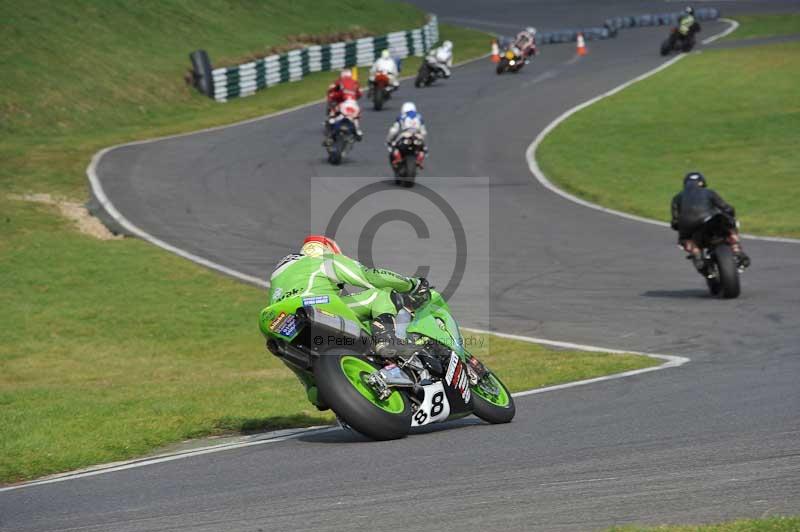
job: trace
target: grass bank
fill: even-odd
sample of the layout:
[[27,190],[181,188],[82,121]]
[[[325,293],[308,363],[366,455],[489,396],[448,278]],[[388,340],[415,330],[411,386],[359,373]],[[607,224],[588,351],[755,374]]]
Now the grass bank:
[[797,90],[800,80],[800,43],[791,43],[712,51],[691,55],[673,66],[577,113],[561,124],[545,138],[536,155],[542,170],[558,185],[571,193],[612,208],[660,220],[668,220],[671,197],[680,189],[682,176],[689,170],[701,170],[707,177],[711,185],[736,207],[745,231],[769,235],[800,237],[800,213],[795,207],[800,199],[800,153],[797,149],[797,133],[800,129],[800,101]]
[[724,40],[737,40],[773,37],[787,35],[800,34],[800,6],[797,13],[770,14],[760,15],[740,15],[735,17],[735,20],[740,23],[740,28],[724,38]]
[[607,532],[795,532],[800,530],[800,517],[771,517],[770,518],[747,520],[740,520],[717,524],[697,525],[665,525],[653,527],[643,527],[631,526],[610,528]]
[[[332,74],[317,74],[304,81],[271,88],[252,97],[220,105],[186,88],[181,78],[188,65],[187,52],[203,46],[215,61],[239,57],[282,42],[288,34],[345,31],[355,24],[374,33],[418,27],[425,16],[409,6],[371,1],[298,0],[275,10],[274,3],[213,1],[132,2],[108,1],[0,3],[0,32],[6,45],[0,51],[4,74],[0,79],[0,300],[4,303],[0,316],[0,483],[141,455],[171,442],[205,435],[324,423],[332,418],[311,408],[294,376],[266,351],[255,321],[266,295],[261,291],[220,276],[135,239],[101,241],[81,233],[52,206],[13,199],[10,194],[47,193],[79,202],[87,199],[85,167],[95,151],[112,144],[234,122],[320,98]],[[631,369],[654,363],[650,359],[549,351],[537,346],[497,339],[476,349],[515,390]],[[442,25],[442,38],[455,41],[457,61],[486,53],[486,35]]]

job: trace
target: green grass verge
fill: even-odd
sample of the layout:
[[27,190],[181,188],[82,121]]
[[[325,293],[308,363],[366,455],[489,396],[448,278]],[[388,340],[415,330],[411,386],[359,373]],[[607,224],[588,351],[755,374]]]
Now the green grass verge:
[[609,207],[660,220],[668,220],[670,200],[681,187],[682,176],[689,170],[700,170],[708,177],[710,184],[735,206],[746,231],[763,234],[800,237],[800,212],[795,208],[800,199],[800,152],[797,148],[797,133],[800,129],[800,99],[796,88],[800,85],[800,42],[727,50],[708,51],[690,56],[673,66],[575,114],[548,135],[538,149],[537,160],[548,177],[569,192]]
[[771,37],[796,34],[800,34],[800,13],[787,13],[785,14],[753,15],[744,15],[736,16],[735,20],[740,23],[740,27],[722,40],[736,40]]
[[610,528],[607,532],[797,532],[800,528],[800,517],[771,517],[770,518],[747,520],[739,520],[726,523],[703,525],[665,525],[653,527],[639,527],[635,526],[615,527]]
[[[0,80],[0,301],[0,482],[9,482],[145,454],[166,444],[205,435],[325,423],[332,418],[310,407],[296,378],[265,350],[257,325],[257,313],[266,301],[264,292],[220,276],[135,239],[100,241],[80,233],[52,207],[10,199],[10,193],[47,193],[80,201],[86,197],[85,167],[95,151],[112,144],[228,123],[283,109],[320,98],[333,74],[316,74],[303,81],[271,88],[250,97],[220,105],[186,88],[181,80],[191,48],[206,47],[214,60],[237,57],[277,43],[287,34],[348,30],[326,14],[336,11],[347,21],[378,33],[421,25],[424,15],[408,6],[363,1],[299,0],[281,8],[278,20],[270,3],[209,1],[136,2],[100,1],[0,3],[0,31],[7,45],[0,52],[6,74]],[[655,363],[651,359],[550,351],[534,345],[495,339],[475,349],[515,390],[643,367]],[[486,53],[489,41],[486,34],[442,25],[442,39],[454,40],[456,62]],[[407,60],[404,73],[412,73],[419,60]]]

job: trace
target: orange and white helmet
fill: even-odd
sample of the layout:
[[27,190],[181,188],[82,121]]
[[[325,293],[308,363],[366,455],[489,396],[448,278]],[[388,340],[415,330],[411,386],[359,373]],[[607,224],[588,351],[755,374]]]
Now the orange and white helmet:
[[341,250],[335,241],[323,235],[309,235],[304,239],[300,253],[305,256],[316,257],[320,257],[324,254],[342,254]]

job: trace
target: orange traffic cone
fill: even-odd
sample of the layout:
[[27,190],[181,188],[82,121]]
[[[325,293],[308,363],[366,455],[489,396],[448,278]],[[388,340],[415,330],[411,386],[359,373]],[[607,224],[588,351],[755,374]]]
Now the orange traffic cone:
[[578,33],[577,36],[577,54],[580,56],[585,56],[587,52],[587,48],[586,47],[584,37],[582,33]]
[[499,52],[499,48],[497,40],[496,39],[492,41],[491,54],[491,61],[494,63],[498,63],[500,60]]

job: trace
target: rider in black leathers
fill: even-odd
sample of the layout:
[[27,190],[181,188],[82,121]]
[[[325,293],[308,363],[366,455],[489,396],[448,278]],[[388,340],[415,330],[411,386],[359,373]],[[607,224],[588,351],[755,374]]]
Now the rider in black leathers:
[[[693,47],[696,33],[701,32],[701,27],[695,18],[694,14],[694,10],[691,6],[687,6],[678,21],[677,36],[689,43],[689,48]],[[685,51],[687,51],[685,46]]]
[[715,191],[706,188],[706,180],[700,172],[689,172],[684,179],[684,189],[673,198],[671,207],[672,217],[671,228],[679,232],[679,243],[686,252],[690,254],[696,268],[703,273],[704,263],[701,250],[695,241],[694,236],[706,221],[716,214],[723,214],[728,222],[729,233],[727,241],[741,266],[746,268],[750,263],[750,259],[742,250],[735,218],[735,209],[721,198]]

